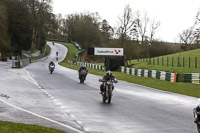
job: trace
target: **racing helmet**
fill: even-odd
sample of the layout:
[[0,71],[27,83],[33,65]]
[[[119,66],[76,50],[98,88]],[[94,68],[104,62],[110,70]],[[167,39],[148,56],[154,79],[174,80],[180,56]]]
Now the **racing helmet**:
[[107,78],[108,77],[111,77],[112,75],[112,73],[109,69],[106,73]]
[[81,68],[85,68],[85,65],[81,65]]

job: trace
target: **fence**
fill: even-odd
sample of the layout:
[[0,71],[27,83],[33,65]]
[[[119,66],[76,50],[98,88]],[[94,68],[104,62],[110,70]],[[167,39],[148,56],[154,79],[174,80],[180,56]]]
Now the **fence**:
[[125,67],[121,67],[121,72],[124,73],[137,76],[142,77],[149,77],[157,79],[164,80],[172,82],[176,82],[177,80],[176,73],[171,73],[162,71],[150,70],[138,69]]
[[160,65],[165,66],[180,67],[196,68],[200,68],[200,58],[196,57],[179,57],[175,56],[177,57],[171,56],[162,56],[164,57],[160,57],[146,58],[141,59],[138,61],[147,62],[148,62],[148,65]]

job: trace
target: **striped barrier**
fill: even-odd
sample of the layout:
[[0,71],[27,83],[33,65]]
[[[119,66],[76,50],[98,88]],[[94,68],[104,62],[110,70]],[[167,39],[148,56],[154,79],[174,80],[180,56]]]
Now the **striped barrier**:
[[189,82],[195,84],[200,84],[200,73],[187,73],[185,74],[184,75],[184,82]]
[[152,70],[152,78],[156,78],[156,70]]
[[144,77],[148,77],[148,70],[144,70]]
[[141,69],[138,69],[138,71],[137,76],[141,77]]
[[172,73],[161,71],[151,70],[137,69],[133,68],[121,67],[121,72],[127,74],[133,75],[141,77],[149,77],[162,80],[166,80],[172,82],[176,82],[176,73]]
[[83,62],[76,62],[69,60],[68,59],[68,64],[74,64],[78,66],[84,65],[89,68],[93,69],[102,70],[104,71],[104,66],[94,64]]

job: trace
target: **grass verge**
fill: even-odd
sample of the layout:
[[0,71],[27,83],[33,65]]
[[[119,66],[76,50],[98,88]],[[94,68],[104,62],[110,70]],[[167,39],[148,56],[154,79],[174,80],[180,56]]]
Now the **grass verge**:
[[[134,64],[133,67],[136,68],[144,69],[155,70],[165,71],[170,72],[174,72],[182,74],[187,73],[200,73],[200,49],[194,49],[196,50],[192,50],[184,52],[168,55],[160,57],[156,57],[154,63],[155,63],[153,66],[153,59],[151,59],[151,65],[147,64],[149,63],[145,61],[140,61],[139,63],[137,60],[133,60],[132,59],[131,64]],[[196,67],[198,68],[195,68],[195,56],[196,58],[196,63],[197,61]],[[179,58],[180,67],[178,67],[178,60]],[[172,63],[173,65],[175,67],[172,67]],[[144,60],[146,60],[145,58]],[[167,62],[168,60],[168,64]],[[158,64],[159,62],[159,66]]]
[[[157,79],[141,77],[124,74],[120,72],[113,72],[114,75],[117,79],[125,81],[132,83],[138,84],[149,87],[157,89],[175,93],[191,96],[196,97],[200,97],[200,85],[193,84],[189,83],[180,82],[174,83],[168,82],[170,81],[165,81]],[[63,62],[59,63],[61,65],[68,68],[78,70],[79,68],[78,66],[69,64],[66,62],[69,60],[74,60],[74,56],[76,52],[76,48],[75,46],[70,44],[62,43],[63,44],[68,47],[69,52],[66,58]],[[106,73],[100,70],[92,69],[88,68],[89,72],[89,73],[97,75],[102,76]]]
[[48,56],[51,50],[50,46],[48,45],[44,46],[46,47],[45,56]]
[[30,125],[18,123],[5,122],[1,121],[0,124],[0,132],[3,133],[64,133],[66,132],[50,128],[40,126],[34,125]]

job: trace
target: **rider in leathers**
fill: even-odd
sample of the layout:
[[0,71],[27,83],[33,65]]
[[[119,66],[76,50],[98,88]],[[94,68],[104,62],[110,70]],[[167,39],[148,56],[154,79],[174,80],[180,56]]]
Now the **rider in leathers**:
[[84,70],[87,71],[86,67],[83,65],[79,68],[78,73],[79,71],[79,78],[80,80],[80,75],[81,73],[80,72]]
[[197,118],[195,118],[194,122],[196,123],[200,121],[200,102],[199,104],[196,108]]
[[[100,93],[101,95],[103,91],[104,93],[105,86],[105,82],[109,80],[115,80],[117,79],[113,76],[111,71],[109,69],[104,76],[103,79],[104,80],[102,84],[100,86]],[[113,91],[114,87],[114,85],[112,89]]]

